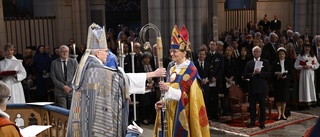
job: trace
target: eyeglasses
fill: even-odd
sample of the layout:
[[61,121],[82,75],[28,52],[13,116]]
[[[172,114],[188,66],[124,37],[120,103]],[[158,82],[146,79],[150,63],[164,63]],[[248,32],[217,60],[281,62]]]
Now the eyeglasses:
[[11,98],[11,96],[7,96],[8,100],[8,102]]

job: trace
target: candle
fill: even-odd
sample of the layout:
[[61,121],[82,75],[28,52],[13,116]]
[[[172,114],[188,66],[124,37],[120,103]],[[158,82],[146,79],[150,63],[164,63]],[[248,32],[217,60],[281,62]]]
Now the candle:
[[123,43],[121,43],[121,53],[123,56]]
[[131,50],[133,53],[133,41],[131,41]]
[[120,43],[121,43],[119,39],[118,44],[118,52],[120,52]]
[[74,42],[73,44],[73,50],[75,56],[76,54],[76,46]]

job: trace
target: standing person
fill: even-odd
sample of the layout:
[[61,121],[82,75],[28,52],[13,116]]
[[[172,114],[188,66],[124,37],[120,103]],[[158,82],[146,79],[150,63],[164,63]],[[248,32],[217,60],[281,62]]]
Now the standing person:
[[[141,121],[141,123],[146,125],[150,124],[152,119],[155,119],[153,118],[152,117],[153,113],[152,112],[153,106],[151,105],[155,103],[154,99],[155,100],[154,84],[154,80],[150,78],[145,81],[146,85],[146,89],[145,89],[147,93],[136,96],[139,102],[139,117]],[[147,52],[144,52],[141,57],[142,64],[138,69],[136,72],[151,72],[155,69],[151,66],[150,61],[152,56],[151,53]]]
[[[315,83],[317,101],[317,105],[320,106],[320,98],[319,100],[320,96],[319,98],[320,92],[320,70],[319,68],[315,70],[315,81],[316,85]],[[315,44],[315,45],[311,47],[314,49],[312,49],[317,59],[318,63],[320,62],[320,36],[315,36],[314,40]]]
[[280,29],[281,31],[281,21],[279,20],[277,15],[275,13],[274,18],[275,19],[270,22],[270,27],[271,31],[275,33],[279,36],[281,34]]
[[76,71],[78,64],[76,60],[72,58],[69,58],[69,47],[65,45],[61,45],[59,49],[59,54],[60,58],[57,59],[52,62],[51,67],[51,78],[53,82],[54,86],[54,96],[55,94],[57,100],[58,106],[63,108],[70,109],[72,96],[72,83],[71,83]]
[[23,59],[23,55],[20,53],[18,53],[18,52],[15,46],[14,45],[13,50],[14,51],[13,56],[17,59],[23,60],[21,59]]
[[247,63],[251,58],[249,56],[248,52],[249,52],[247,48],[246,47],[242,47],[241,50],[241,55],[240,57],[236,59],[236,65],[237,65],[236,67],[238,72],[237,73],[236,83],[239,85],[245,94],[248,93],[248,83],[247,81],[243,76],[245,67]]
[[[187,52],[189,49],[188,33],[184,25],[180,32],[177,26],[175,26],[172,33],[172,39],[170,53],[175,64],[170,70],[170,76],[168,76],[167,82],[160,81],[159,86],[161,91],[166,92],[164,97],[154,105],[158,112],[165,105],[166,108],[165,117],[167,124],[168,129],[166,137],[174,137],[178,136],[185,137],[189,136],[194,137],[209,137],[210,135],[209,125],[203,98],[203,91],[201,90],[200,79],[195,66],[191,61],[186,58]],[[158,132],[160,117],[159,112],[158,114],[156,120],[154,131],[154,137],[161,133]]]
[[119,70],[104,66],[107,59],[109,50],[108,49],[104,29],[98,25],[93,24],[88,27],[88,42],[86,52],[80,62],[73,82],[74,89],[72,103],[70,109],[68,125],[67,132],[67,136],[81,136],[85,137],[90,136],[100,136],[121,137],[125,136],[127,127],[127,116],[126,112],[127,106],[127,100],[129,92],[140,92],[145,90],[145,83],[146,79],[156,77],[165,76],[166,73],[164,69],[157,69],[156,71],[147,73],[137,73],[125,74],[123,70],[119,66]]
[[258,102],[260,110],[260,125],[259,127],[264,130],[265,126],[266,112],[265,108],[266,106],[265,101],[266,95],[268,88],[267,80],[270,76],[269,63],[268,61],[261,58],[260,59],[261,53],[261,48],[257,46],[253,48],[253,55],[254,59],[249,61],[246,65],[244,72],[244,77],[245,79],[249,79],[248,85],[248,89],[249,97],[248,96],[249,104],[250,120],[251,122],[248,128],[251,128],[255,126],[256,116],[256,103]]
[[307,44],[304,45],[302,50],[301,52],[298,56],[295,62],[294,67],[298,70],[300,70],[299,85],[299,102],[301,102],[309,108],[309,105],[315,105],[313,104],[317,101],[316,96],[314,80],[315,72],[314,72],[319,66],[319,64],[316,57],[311,49],[311,45],[307,43]]
[[276,120],[284,119],[285,120],[287,119],[285,115],[286,102],[290,101],[289,100],[289,93],[290,81],[292,73],[292,71],[291,62],[287,59],[286,58],[286,49],[281,47],[277,50],[277,52],[279,59],[275,60],[272,64],[272,69],[271,73],[274,83],[274,91],[275,89],[274,96],[275,100],[277,109],[278,116]]
[[233,49],[231,46],[227,46],[224,53],[224,66],[222,87],[223,87],[222,90],[224,95],[223,104],[223,115],[228,116],[230,112],[229,96],[229,86],[230,88],[231,84],[235,84],[235,78],[237,74],[236,73],[236,62],[234,56]]
[[8,86],[4,83],[1,80],[0,82],[0,136],[3,137],[22,137],[19,127],[16,126],[16,124],[10,121],[10,116],[5,112],[7,103],[9,102],[11,98],[10,94],[10,90]]
[[[201,84],[204,91],[203,90],[204,95],[204,99],[206,107],[207,114],[209,119],[213,119],[213,117],[211,118],[210,116],[214,115],[211,113],[213,113],[210,108],[212,108],[212,93],[214,93],[210,91],[209,82],[210,78],[211,80],[210,69],[210,65],[209,63],[205,61],[206,57],[206,50],[204,49],[200,49],[198,52],[198,60],[194,62],[195,65],[198,71],[198,73],[201,79]],[[218,118],[217,116],[216,119]]]
[[46,86],[47,82],[49,78],[51,63],[52,60],[51,59],[48,54],[45,53],[44,45],[39,45],[34,58],[35,71],[36,79],[36,99],[39,101],[49,101],[47,100],[48,96],[48,86]]
[[270,43],[265,45],[262,50],[262,53],[261,58],[268,60],[270,64],[275,60],[277,59],[276,53],[278,48],[278,42],[277,44],[278,38],[277,34],[273,33],[270,33],[269,37],[270,39]]
[[11,92],[10,94],[12,98],[9,102],[10,103],[24,103],[26,102],[25,99],[24,91],[22,86],[21,81],[25,79],[27,75],[26,71],[22,64],[22,62],[23,61],[19,60],[13,56],[14,52],[14,47],[11,43],[7,43],[4,47],[5,55],[5,59],[1,61],[0,62],[0,72],[7,71],[12,71],[12,70],[16,71],[16,74],[14,75],[0,77],[0,80],[7,84],[8,85]]
[[223,55],[217,52],[217,50],[218,46],[216,41],[211,41],[210,44],[210,50],[206,58],[206,61],[210,63],[210,77],[209,82],[210,92],[212,92],[212,97],[208,97],[209,99],[210,104],[212,104],[212,108],[210,107],[212,109],[208,109],[213,112],[207,112],[210,114],[213,114],[208,116],[212,119],[218,120],[220,112],[219,111],[219,93],[221,92],[222,76],[224,64]]
[[23,59],[23,66],[25,69],[27,74],[26,79],[25,78],[22,82],[26,98],[27,102],[32,100],[31,99],[30,88],[33,87],[33,83],[34,83],[33,79],[34,75],[34,69],[33,60],[34,58],[32,53],[32,49],[29,47],[27,47],[25,51],[25,55]]
[[259,21],[258,26],[262,26],[263,28],[263,32],[268,35],[269,34],[270,26],[270,22],[267,18],[267,15],[265,15],[263,19]]

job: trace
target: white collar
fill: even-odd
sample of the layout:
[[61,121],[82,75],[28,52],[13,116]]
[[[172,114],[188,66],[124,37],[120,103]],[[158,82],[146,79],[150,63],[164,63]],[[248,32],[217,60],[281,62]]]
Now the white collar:
[[[60,58],[62,63],[64,60]],[[68,58],[64,61],[68,62]]]
[[9,59],[5,57],[5,60],[16,60],[18,59],[14,56],[13,55],[11,59]]
[[260,61],[260,56],[258,59],[254,58],[254,61]]
[[0,109],[0,115],[8,119],[10,119],[10,117],[7,113]]
[[98,62],[102,65],[104,65],[102,61],[100,59],[93,55],[88,55],[96,59],[97,61],[98,59]]
[[190,60],[186,59],[188,60],[186,60],[182,63],[178,65],[179,64],[175,63],[176,68],[178,69],[187,68],[189,66],[190,62]]

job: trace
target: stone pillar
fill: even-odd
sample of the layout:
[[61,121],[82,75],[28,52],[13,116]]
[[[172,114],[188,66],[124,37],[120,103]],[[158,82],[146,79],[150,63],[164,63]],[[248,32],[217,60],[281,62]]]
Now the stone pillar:
[[219,35],[222,32],[226,31],[226,17],[224,5],[225,4],[225,0],[217,0],[217,11],[218,25],[217,24],[218,30]]
[[[89,23],[88,25],[87,18],[87,5],[86,0],[73,0],[72,3],[72,20],[73,36],[75,39],[78,45],[81,44],[86,44],[87,37],[87,30]],[[98,24],[101,25],[106,25],[104,24]]]
[[[73,33],[72,20],[73,22],[72,13],[72,1],[60,0],[58,1],[56,1],[55,11],[56,11],[55,15],[56,17],[55,24],[56,22],[55,42],[56,43],[55,47],[63,44],[67,44],[69,39],[70,38],[74,38]],[[76,38],[75,40],[77,42],[78,42]],[[40,10],[39,11],[40,13]]]
[[316,35],[319,34],[320,28],[320,18],[318,15],[318,14],[320,11],[320,10],[318,7],[320,3],[318,0],[310,0],[306,1],[302,0],[294,0],[293,3],[294,8],[293,13],[294,16],[293,23],[294,30],[299,32],[302,34],[304,33],[304,29],[305,27],[309,27],[312,35]]
[[201,1],[197,2],[199,3],[194,3],[194,1],[192,0],[188,0],[190,1],[185,1],[185,5],[187,10],[185,10],[185,22],[181,25],[178,25],[178,26],[180,30],[183,24],[184,26],[185,25],[188,31],[189,35],[189,40],[191,44],[190,46],[191,51],[195,52],[194,51],[197,45],[195,40],[197,36],[197,35],[201,28],[198,28],[202,26],[197,26],[200,16],[198,15],[202,13],[199,10],[198,6],[200,2],[201,4]]
[[0,28],[3,28],[1,29],[0,30],[0,48],[3,52],[4,55],[4,53],[3,48],[5,44],[6,43],[7,43],[6,37],[5,26],[4,18],[3,7],[3,3],[2,1],[4,0],[0,0]]
[[[148,10],[149,8],[148,17],[149,21],[146,23],[151,23],[155,25],[156,25],[160,32],[161,33],[162,33],[161,31],[163,18],[162,17],[162,12],[161,1],[151,1],[153,2],[148,2]],[[149,41],[151,45],[151,46],[156,43],[156,34],[154,30],[153,29],[149,29]],[[142,26],[144,25],[146,24],[142,24]]]
[[141,26],[143,26],[143,25],[148,23],[148,0],[140,0],[141,8]]

